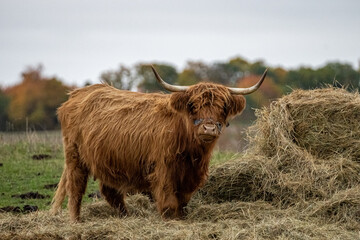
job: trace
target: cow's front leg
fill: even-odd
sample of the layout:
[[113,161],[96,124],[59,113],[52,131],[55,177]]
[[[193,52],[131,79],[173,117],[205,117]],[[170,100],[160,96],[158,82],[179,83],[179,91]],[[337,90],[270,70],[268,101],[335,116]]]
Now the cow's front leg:
[[112,207],[118,210],[119,217],[120,216],[125,216],[127,215],[127,211],[125,205],[124,198],[124,194],[121,193],[117,190],[104,184],[101,181],[100,183],[100,190],[105,199],[110,205]]
[[165,194],[165,198],[163,202],[158,202],[158,208],[164,219],[183,219],[185,216],[185,208],[187,205],[192,195],[192,193],[185,193],[174,192]]
[[159,209],[161,214],[164,219],[175,219],[179,217],[178,211],[178,207],[179,208],[177,199],[174,194],[171,195],[168,195],[165,200],[162,204],[158,204],[158,209]]
[[173,189],[168,186],[164,186],[158,185],[153,193],[154,196],[156,201],[157,209],[164,219],[174,219],[179,217],[179,202],[177,197]]
[[183,193],[179,192],[181,193],[177,193],[178,205],[178,217],[180,218],[184,218],[186,214],[185,209],[193,194],[194,193]]

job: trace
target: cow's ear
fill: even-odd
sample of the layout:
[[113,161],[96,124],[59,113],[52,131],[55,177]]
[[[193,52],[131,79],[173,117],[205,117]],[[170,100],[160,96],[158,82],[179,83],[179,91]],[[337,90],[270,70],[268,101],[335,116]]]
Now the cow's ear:
[[246,105],[246,101],[244,97],[245,96],[239,95],[232,95],[232,99],[228,107],[229,115],[233,115],[232,116],[239,114],[244,110]]
[[176,92],[171,94],[170,103],[171,107],[172,107],[177,111],[184,111],[187,109],[187,105],[189,100],[189,95],[183,92]]

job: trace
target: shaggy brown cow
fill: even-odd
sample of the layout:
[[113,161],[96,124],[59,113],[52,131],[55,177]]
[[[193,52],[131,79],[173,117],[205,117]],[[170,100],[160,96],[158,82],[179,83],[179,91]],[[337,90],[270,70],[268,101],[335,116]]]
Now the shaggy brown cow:
[[261,84],[265,78],[266,70],[258,83],[250,88],[228,88],[221,85],[210,83],[199,83],[190,87],[176,86],[165,83],[154,69],[152,68],[157,79],[162,86],[173,93],[169,94],[149,93],[141,93],[119,90],[105,84],[99,84],[82,88],[71,92],[69,100],[58,109],[58,116],[61,123],[65,156],[65,167],[57,190],[53,200],[52,212],[57,213],[60,209],[66,194],[69,198],[68,205],[71,221],[79,220],[81,200],[86,188],[88,176],[92,175],[100,181],[100,191],[110,205],[118,210],[120,214],[126,214],[124,199],[127,193],[142,192],[150,192],[156,202],[158,210],[164,217],[176,218],[183,216],[183,209],[187,204],[194,192],[205,183],[208,175],[209,160],[217,139],[230,118],[242,112],[245,106],[245,99],[242,95],[254,92]]

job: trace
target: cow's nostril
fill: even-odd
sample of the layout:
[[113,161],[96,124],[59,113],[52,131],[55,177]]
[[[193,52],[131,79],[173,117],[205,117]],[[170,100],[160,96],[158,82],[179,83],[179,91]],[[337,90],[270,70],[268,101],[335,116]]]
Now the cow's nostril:
[[216,126],[214,125],[206,125],[204,124],[203,126],[205,130],[206,131],[211,132],[215,132],[216,128]]

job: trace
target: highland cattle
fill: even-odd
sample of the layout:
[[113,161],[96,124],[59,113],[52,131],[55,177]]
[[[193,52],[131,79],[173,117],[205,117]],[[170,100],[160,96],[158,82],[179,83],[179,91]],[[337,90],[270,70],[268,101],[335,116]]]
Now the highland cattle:
[[87,181],[90,175],[99,180],[100,190],[106,201],[123,215],[127,213],[124,198],[128,193],[144,192],[149,193],[155,201],[159,212],[165,218],[179,218],[183,216],[185,207],[194,193],[204,184],[208,176],[208,170],[211,154],[218,138],[231,118],[242,112],[245,107],[245,99],[243,95],[252,93],[257,90],[265,79],[266,70],[257,84],[249,88],[230,88],[218,84],[202,82],[191,86],[176,86],[165,83],[153,67],[151,68],[161,86],[173,93],[169,94],[157,93],[142,93],[119,90],[105,84],[98,84],[75,90],[70,93],[70,97],[58,110],[58,117],[61,123],[65,157],[65,166],[52,203],[52,212],[58,212],[66,195],[68,195],[68,205],[71,221],[79,221],[81,201],[86,189]]

